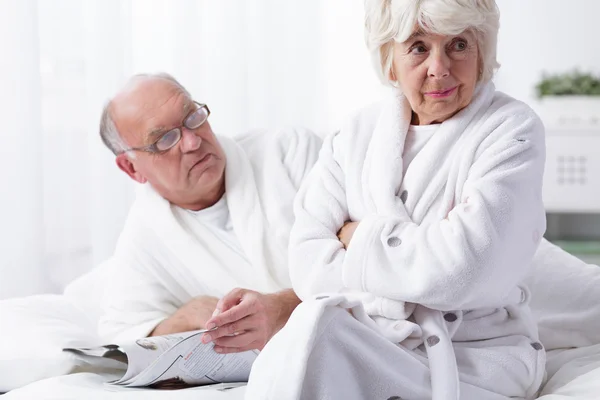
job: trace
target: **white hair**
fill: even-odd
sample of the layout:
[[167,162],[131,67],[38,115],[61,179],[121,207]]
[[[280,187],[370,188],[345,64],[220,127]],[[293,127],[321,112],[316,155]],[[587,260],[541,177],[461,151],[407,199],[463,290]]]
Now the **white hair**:
[[481,63],[479,80],[485,82],[491,80],[496,69],[500,66],[496,59],[497,53],[497,38],[499,27],[499,10],[494,0],[365,0],[365,40],[372,57],[379,78],[385,84],[392,84],[390,76],[392,66],[394,42],[401,43],[407,40],[415,30],[419,28],[426,32],[442,35],[457,35],[467,30],[472,30],[476,36]]
[[[100,135],[103,142],[115,155],[122,153],[128,148],[117,129],[116,125],[111,115],[112,99],[104,105],[100,121]],[[131,78],[126,86],[131,84],[140,79],[163,79],[169,81],[174,85],[186,96],[191,99],[190,93],[172,76],[166,73],[162,72],[161,73],[151,74],[139,74],[135,75]],[[135,159],[135,152],[127,152],[127,154],[130,158]]]

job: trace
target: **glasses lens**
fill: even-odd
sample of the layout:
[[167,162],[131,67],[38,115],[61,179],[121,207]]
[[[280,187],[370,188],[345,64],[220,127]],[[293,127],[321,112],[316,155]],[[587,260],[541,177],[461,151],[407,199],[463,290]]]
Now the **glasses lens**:
[[181,131],[177,128],[170,131],[166,133],[156,142],[156,146],[157,150],[162,151],[168,150],[176,144],[179,140],[181,136]]
[[202,125],[206,121],[208,117],[208,112],[206,107],[199,107],[198,109],[189,115],[186,119],[184,124],[187,129],[196,129]]

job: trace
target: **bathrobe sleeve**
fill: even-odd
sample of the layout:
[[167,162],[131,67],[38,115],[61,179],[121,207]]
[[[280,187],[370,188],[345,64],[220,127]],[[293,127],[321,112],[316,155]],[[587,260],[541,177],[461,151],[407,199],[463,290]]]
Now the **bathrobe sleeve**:
[[439,310],[456,310],[499,305],[526,274],[546,227],[545,214],[542,199],[542,182],[545,159],[544,127],[538,117],[528,109],[519,113],[500,113],[498,124],[488,137],[495,137],[492,141],[484,141],[468,173],[460,201],[445,219],[438,222],[419,226],[414,223],[388,217],[373,216],[362,220],[354,234],[343,263],[342,282],[344,286],[392,299],[421,304]]
[[105,340],[112,343],[120,343],[148,336],[159,323],[170,316],[188,299],[189,295],[182,289],[169,277],[160,274],[166,270],[161,265],[164,261],[161,257],[162,246],[158,243],[150,230],[130,217],[120,237],[113,259],[112,271],[110,271],[104,292],[104,296],[101,300],[103,313],[99,321],[98,327],[100,336]]
[[348,219],[348,210],[344,185],[344,172],[334,157],[334,144],[336,133],[327,137],[324,142],[315,165],[300,188],[294,204],[295,222],[290,233],[289,256],[290,275],[295,292],[303,301],[316,294],[327,292],[336,293],[343,291],[342,272],[345,250],[336,234]]

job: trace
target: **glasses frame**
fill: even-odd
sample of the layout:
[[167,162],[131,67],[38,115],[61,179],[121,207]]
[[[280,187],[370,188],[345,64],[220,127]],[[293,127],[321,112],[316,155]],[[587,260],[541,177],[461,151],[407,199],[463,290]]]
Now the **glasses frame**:
[[[156,141],[149,145],[136,147],[131,147],[120,151],[119,154],[126,153],[132,151],[140,151],[155,154],[165,153],[177,145],[180,141],[183,136],[182,132],[182,128],[184,127],[189,130],[194,130],[200,128],[207,121],[210,114],[210,108],[205,104],[194,101],[192,102],[199,107],[192,111],[191,111],[185,116],[181,125],[177,127],[170,129],[159,136]],[[195,128],[190,128],[186,126],[185,121],[194,113],[200,109],[205,109],[207,114],[205,119]],[[175,130],[178,132],[179,136],[177,140],[173,144],[173,145],[166,149],[160,150],[157,147],[157,143],[167,134]]]

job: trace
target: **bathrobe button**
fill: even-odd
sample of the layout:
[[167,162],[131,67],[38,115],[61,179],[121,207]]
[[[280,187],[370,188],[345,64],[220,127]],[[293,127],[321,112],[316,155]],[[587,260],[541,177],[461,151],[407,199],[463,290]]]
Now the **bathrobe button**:
[[458,318],[456,314],[449,312],[444,315],[444,320],[448,322],[455,322]]
[[404,192],[403,190],[400,196],[401,201],[405,204],[407,200],[408,193],[405,189]]
[[531,346],[537,351],[539,351],[543,349],[543,348],[542,344],[538,342],[533,342],[535,343],[531,343]]
[[403,330],[406,326],[406,325],[402,323],[404,322],[399,322],[395,324],[394,327],[395,330]]
[[434,335],[428,337],[426,341],[429,346],[432,347],[436,345],[440,342],[440,338],[438,336]]
[[526,299],[527,301],[527,296],[525,290],[521,289],[521,294],[520,303],[525,303]]
[[402,242],[400,238],[396,237],[389,237],[387,241],[387,245],[390,247],[398,247]]

